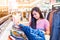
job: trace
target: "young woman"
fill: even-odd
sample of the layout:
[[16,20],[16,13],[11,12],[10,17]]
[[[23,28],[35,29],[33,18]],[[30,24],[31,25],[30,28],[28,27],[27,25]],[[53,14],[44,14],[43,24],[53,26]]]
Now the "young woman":
[[30,26],[34,29],[39,29],[43,31],[47,34],[51,33],[50,32],[50,27],[49,29],[50,24],[49,24],[48,20],[44,19],[40,9],[38,7],[34,7],[31,12],[31,17]]
[[[28,40],[45,40],[45,36],[44,33],[42,31],[45,31],[46,32],[46,34],[49,34],[49,22],[46,19],[44,19],[40,10],[38,7],[35,7],[32,9],[32,11],[31,11],[31,23],[30,23],[30,26],[26,26],[19,23],[17,23],[18,26],[18,29],[22,30],[25,33],[28,39]],[[30,26],[32,26],[30,27]],[[31,28],[32,27],[32,28]],[[41,31],[42,30],[42,31]]]

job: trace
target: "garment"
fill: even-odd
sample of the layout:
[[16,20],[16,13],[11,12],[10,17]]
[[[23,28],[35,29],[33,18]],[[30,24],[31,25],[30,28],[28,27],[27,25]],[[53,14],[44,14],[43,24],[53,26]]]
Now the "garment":
[[21,30],[17,31],[12,31],[10,32],[10,36],[11,36],[16,40],[28,40],[26,36],[23,31],[19,31]]
[[56,11],[53,15],[52,26],[51,33],[50,40],[60,40],[60,10]]
[[31,27],[22,25],[21,23],[19,26],[22,31],[24,31],[24,32],[26,35],[28,39],[29,40],[45,40],[45,37],[43,32],[39,30],[32,29]]
[[53,27],[51,26],[52,24],[52,20],[54,12],[56,12],[58,10],[54,10],[50,12],[49,19],[50,27]]
[[36,28],[44,31],[46,30],[46,27],[49,27],[49,23],[48,20],[44,19],[40,19],[42,20],[38,20],[36,26]]
[[55,12],[58,10],[53,10],[50,12],[49,13],[47,17],[48,20],[50,25],[50,32],[51,34],[52,23],[54,11]]
[[18,29],[17,27],[19,26],[13,25],[12,29],[10,31],[10,36],[14,38],[12,38],[11,39],[15,38],[14,39],[16,40],[28,40],[28,39],[23,31]]

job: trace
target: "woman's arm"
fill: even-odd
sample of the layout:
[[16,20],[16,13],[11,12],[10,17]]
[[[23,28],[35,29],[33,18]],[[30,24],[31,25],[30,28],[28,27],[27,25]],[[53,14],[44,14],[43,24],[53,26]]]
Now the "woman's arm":
[[48,20],[45,21],[45,26],[46,30],[45,34],[49,35],[50,33],[50,25]]
[[50,28],[49,25],[46,29],[46,33],[44,34],[49,35],[50,35]]

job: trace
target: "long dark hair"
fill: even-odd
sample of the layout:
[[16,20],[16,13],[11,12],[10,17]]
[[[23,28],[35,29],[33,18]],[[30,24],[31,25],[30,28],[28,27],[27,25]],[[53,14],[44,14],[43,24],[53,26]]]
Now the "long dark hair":
[[43,16],[41,11],[38,7],[34,7],[31,11],[31,22],[30,26],[34,29],[36,29],[36,23],[37,19],[34,18],[32,13],[34,12],[32,11],[35,11],[39,13],[41,19],[43,19]]

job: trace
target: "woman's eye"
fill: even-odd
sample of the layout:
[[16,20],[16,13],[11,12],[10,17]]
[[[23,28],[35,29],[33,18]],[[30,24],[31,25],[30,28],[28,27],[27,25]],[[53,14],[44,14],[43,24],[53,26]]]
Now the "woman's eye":
[[37,15],[35,13],[32,15]]

